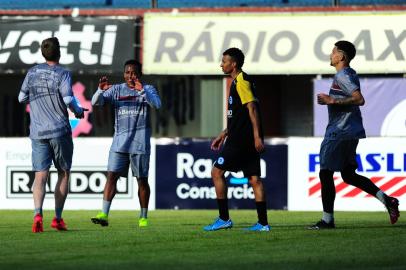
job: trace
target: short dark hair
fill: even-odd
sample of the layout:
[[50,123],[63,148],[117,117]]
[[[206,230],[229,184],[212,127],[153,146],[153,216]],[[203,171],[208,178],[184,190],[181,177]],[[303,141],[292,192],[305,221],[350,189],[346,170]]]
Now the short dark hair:
[[42,41],[41,46],[41,52],[44,58],[48,61],[59,61],[60,57],[60,45],[58,39],[55,37],[50,37],[52,38],[48,38]]
[[127,65],[133,65],[135,66],[135,70],[137,77],[141,77],[142,75],[142,64],[136,60],[132,59],[131,60],[127,60],[124,65],[124,70]]
[[343,40],[336,42],[335,45],[337,48],[339,50],[343,52],[349,63],[355,56],[356,54],[356,49],[353,43],[352,43],[348,41]]
[[234,48],[230,48],[223,52],[223,56],[225,55],[229,55],[236,63],[237,64],[237,68],[241,69],[244,63],[244,61],[245,57],[242,51],[238,48],[232,47]]

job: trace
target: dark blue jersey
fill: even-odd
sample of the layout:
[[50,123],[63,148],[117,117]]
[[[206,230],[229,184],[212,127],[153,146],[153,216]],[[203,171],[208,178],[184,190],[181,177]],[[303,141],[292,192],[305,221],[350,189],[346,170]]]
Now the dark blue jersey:
[[[358,105],[328,105],[328,110],[329,120],[325,136],[326,139],[337,140],[347,140],[364,138],[366,137],[363,125],[361,113]],[[328,95],[336,99],[351,97],[353,91],[361,91],[358,76],[352,68],[346,67],[338,72],[335,76]]]

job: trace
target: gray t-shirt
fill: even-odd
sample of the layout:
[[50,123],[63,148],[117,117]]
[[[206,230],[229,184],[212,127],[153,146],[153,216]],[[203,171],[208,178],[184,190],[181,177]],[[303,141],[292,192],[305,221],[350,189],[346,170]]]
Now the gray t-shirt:
[[[325,138],[332,140],[348,140],[364,138],[366,137],[362,121],[361,112],[358,105],[328,105],[328,109],[329,121],[326,129]],[[329,96],[337,99],[350,97],[354,91],[359,90],[361,92],[359,78],[355,71],[351,67],[346,67],[338,72],[335,76],[329,92]]]
[[34,66],[30,69],[27,74],[22,85],[19,96],[20,103],[30,103],[30,138],[35,139],[44,139],[61,137],[67,134],[71,134],[71,127],[69,121],[66,102],[66,99],[72,100],[73,96],[71,85],[71,75],[69,71],[58,65],[49,65],[45,63]]
[[124,153],[139,154],[150,154],[150,139],[151,135],[150,112],[150,106],[157,108],[161,107],[161,102],[156,90],[152,85],[144,85],[142,91],[137,91],[128,87],[125,83],[112,85],[112,87],[105,91],[98,89],[92,97],[92,105],[100,106],[108,103],[115,109],[115,131],[111,147],[111,151]]

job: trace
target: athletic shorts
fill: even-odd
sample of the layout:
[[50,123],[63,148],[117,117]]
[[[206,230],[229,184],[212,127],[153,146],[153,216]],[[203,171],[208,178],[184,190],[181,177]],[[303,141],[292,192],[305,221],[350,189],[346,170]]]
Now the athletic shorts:
[[249,150],[242,149],[235,147],[229,146],[225,144],[217,159],[214,163],[214,167],[218,168],[225,171],[230,171],[235,172],[242,171],[245,177],[256,176],[260,176],[260,155],[255,149]]
[[324,139],[321,145],[320,152],[320,169],[326,169],[332,171],[341,171],[347,167],[350,166],[355,169],[359,166],[356,161],[356,150],[359,140],[328,140]]
[[47,171],[51,166],[53,162],[57,170],[70,171],[72,162],[73,148],[73,143],[71,135],[69,134],[57,138],[45,139],[31,139],[32,149],[32,163],[33,171]]
[[110,151],[109,155],[108,166],[108,171],[121,173],[120,174],[121,177],[127,177],[128,173],[129,165],[131,165],[131,169],[134,177],[148,177],[149,168],[149,164],[150,154],[138,154],[122,153],[118,152]]

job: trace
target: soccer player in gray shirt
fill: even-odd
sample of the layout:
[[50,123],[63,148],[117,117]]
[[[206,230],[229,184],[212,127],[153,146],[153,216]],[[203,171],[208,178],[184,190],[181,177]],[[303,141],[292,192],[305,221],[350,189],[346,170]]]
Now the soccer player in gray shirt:
[[58,172],[58,180],[55,189],[55,216],[50,226],[58,230],[66,230],[67,228],[62,217],[62,213],[65,201],[69,190],[68,185],[73,153],[73,146],[71,128],[69,121],[67,107],[74,113],[76,118],[83,118],[85,109],[81,108],[78,104],[73,94],[71,86],[71,75],[69,71],[59,65],[60,53],[60,48],[58,39],[55,37],[43,40],[41,46],[41,51],[47,63],[40,64],[33,67],[28,71],[21,88],[18,98],[20,103],[30,103],[30,137],[32,144],[32,163],[35,173],[35,177],[32,189],[35,209],[34,214],[34,222],[31,230],[36,233],[43,231],[42,210],[43,203],[46,191],[45,189],[50,167],[53,162]]
[[380,200],[387,208],[390,218],[392,224],[396,223],[399,217],[398,200],[385,194],[369,179],[354,172],[358,167],[356,159],[356,150],[359,140],[366,137],[359,106],[363,106],[365,102],[361,91],[359,79],[355,71],[350,66],[350,61],[355,57],[356,51],[355,46],[351,43],[347,41],[337,41],[330,55],[331,66],[335,67],[337,71],[328,95],[323,93],[317,96],[318,104],[328,106],[329,121],[326,130],[325,136],[320,148],[320,170],[319,174],[321,185],[321,193],[323,209],[323,215],[321,220],[315,224],[309,227],[309,229],[330,229],[335,228],[334,217],[334,211],[335,189],[333,175],[335,171],[339,171],[344,182],[357,187]]
[[105,76],[100,79],[98,89],[92,97],[92,105],[97,106],[101,106],[107,103],[114,108],[115,114],[115,131],[109,155],[107,180],[104,191],[102,212],[91,218],[92,222],[104,226],[108,226],[108,216],[110,209],[111,203],[116,193],[116,183],[120,176],[125,177],[128,175],[128,171],[130,164],[133,175],[137,178],[138,186],[138,193],[141,210],[139,220],[139,226],[144,227],[148,226],[147,214],[150,194],[150,188],[148,182],[148,178],[150,151],[151,123],[150,122],[150,107],[160,108],[161,102],[156,90],[152,85],[143,84],[140,80],[142,73],[142,66],[138,61],[130,60],[124,64],[124,83],[111,85]]

